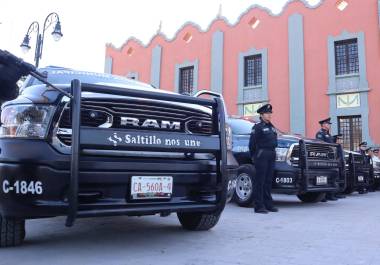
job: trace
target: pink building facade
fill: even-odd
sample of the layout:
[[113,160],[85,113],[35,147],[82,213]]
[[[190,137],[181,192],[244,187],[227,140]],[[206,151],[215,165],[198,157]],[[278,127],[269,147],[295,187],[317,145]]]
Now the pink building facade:
[[270,102],[274,107],[274,124],[282,130],[313,137],[319,128],[318,121],[329,116],[333,119],[332,133],[343,133],[345,148],[356,149],[359,142],[364,140],[373,145],[380,144],[380,0],[323,0],[316,6],[309,6],[306,1],[289,1],[279,15],[272,14],[270,10],[254,5],[241,14],[236,24],[231,25],[225,17],[218,16],[204,32],[195,23],[187,23],[178,30],[173,39],[168,39],[159,31],[146,46],[134,38],[130,38],[119,49],[110,44],[106,46],[105,72],[125,76],[149,83],[160,89],[185,93],[194,93],[198,90],[205,89],[223,93],[229,114],[249,116],[255,115],[255,110],[264,103]]

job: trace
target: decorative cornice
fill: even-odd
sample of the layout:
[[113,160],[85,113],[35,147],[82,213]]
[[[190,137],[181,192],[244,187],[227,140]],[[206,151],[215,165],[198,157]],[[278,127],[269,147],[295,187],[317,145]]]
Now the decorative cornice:
[[262,6],[257,4],[254,4],[249,7],[240,15],[235,23],[230,23],[228,19],[224,16],[217,16],[209,23],[208,27],[204,30],[201,29],[200,25],[194,22],[189,21],[183,24],[176,32],[172,38],[168,38],[164,33],[158,33],[152,36],[152,38],[145,44],[140,40],[135,37],[130,37],[122,44],[120,48],[115,47],[112,43],[106,43],[106,46],[120,51],[130,42],[134,42],[139,45],[145,48],[151,45],[152,41],[156,38],[160,37],[164,39],[164,41],[169,42],[176,40],[178,36],[185,28],[190,26],[195,28],[198,32],[203,33],[207,32],[212,28],[213,24],[220,20],[224,22],[228,27],[234,27],[239,24],[245,15],[246,15],[254,9],[258,9],[265,12],[269,15],[273,17],[277,17],[283,14],[290,4],[297,2],[301,2],[307,8],[313,9],[317,8],[323,4],[327,0],[321,0],[318,4],[314,5],[310,5],[306,0],[288,0],[284,5],[281,11],[277,14],[273,13],[271,9]]

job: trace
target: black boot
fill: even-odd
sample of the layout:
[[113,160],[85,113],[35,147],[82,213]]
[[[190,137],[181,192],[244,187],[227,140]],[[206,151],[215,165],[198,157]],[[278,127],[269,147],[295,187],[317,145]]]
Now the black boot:
[[263,207],[259,207],[261,208],[255,208],[255,213],[266,214],[269,212]]

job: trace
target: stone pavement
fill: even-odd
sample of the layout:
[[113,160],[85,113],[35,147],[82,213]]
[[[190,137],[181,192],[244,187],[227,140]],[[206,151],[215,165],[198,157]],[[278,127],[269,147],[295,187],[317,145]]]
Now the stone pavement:
[[362,195],[355,194],[345,199],[334,202],[311,204],[300,203],[295,196],[276,195],[275,199],[281,212],[264,215],[254,214],[252,208],[240,208],[234,204],[228,205],[219,223],[213,230],[206,232],[190,232],[182,230],[175,215],[163,219],[157,216],[141,217],[121,217],[80,219],[73,228],[64,228],[64,218],[58,218],[28,221],[26,241],[23,246],[16,248],[0,249],[0,265],[16,264],[61,265],[87,264],[122,265],[126,264],[203,265],[231,264],[252,265],[280,264],[293,265],[299,264],[348,265],[380,265],[380,192]]

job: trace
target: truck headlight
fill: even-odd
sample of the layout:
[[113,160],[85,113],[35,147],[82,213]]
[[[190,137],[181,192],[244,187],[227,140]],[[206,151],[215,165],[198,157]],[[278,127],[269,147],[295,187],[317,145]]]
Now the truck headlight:
[[26,104],[24,105],[14,105],[8,106],[3,108],[1,115],[1,119],[0,138],[8,137],[27,138],[45,138],[47,133],[49,124],[52,116],[54,112],[54,107],[46,105],[38,105]]
[[232,130],[230,125],[228,124],[226,124],[226,138],[227,150],[230,151],[232,150]]
[[289,149],[287,148],[276,148],[276,161],[286,161],[288,152]]

